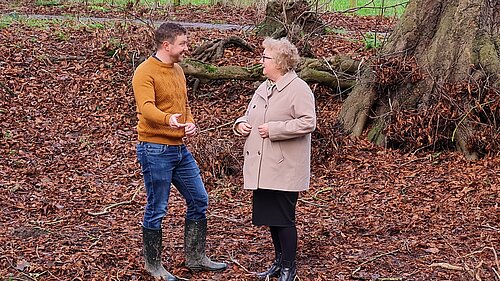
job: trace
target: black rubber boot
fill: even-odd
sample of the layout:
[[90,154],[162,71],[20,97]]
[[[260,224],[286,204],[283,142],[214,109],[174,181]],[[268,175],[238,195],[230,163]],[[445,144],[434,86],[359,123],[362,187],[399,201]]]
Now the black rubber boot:
[[151,230],[143,227],[143,245],[145,264],[145,269],[157,280],[177,281],[177,278],[168,272],[163,266],[161,261],[162,251],[162,230]]
[[275,260],[271,266],[267,271],[259,273],[256,274],[257,278],[262,279],[277,277],[279,277],[281,272],[282,265],[281,264],[281,253],[276,253],[276,255]]
[[296,265],[295,261],[290,262],[288,261],[282,261],[282,268],[280,276],[278,280],[279,281],[294,281],[296,277],[297,274]]
[[206,219],[199,221],[192,221],[186,219],[185,223],[184,240],[184,249],[186,261],[185,263],[188,268],[193,271],[221,271],[227,268],[227,264],[222,262],[214,262],[209,259],[206,255],[205,250],[206,243],[207,223]]

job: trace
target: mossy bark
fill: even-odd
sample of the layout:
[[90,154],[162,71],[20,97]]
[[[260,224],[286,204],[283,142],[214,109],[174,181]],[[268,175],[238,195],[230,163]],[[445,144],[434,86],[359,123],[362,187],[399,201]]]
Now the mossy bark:
[[[364,71],[359,81],[343,105],[339,118],[345,129],[355,135],[360,137],[370,124],[377,124],[369,135],[381,142],[380,134],[385,131],[380,127],[381,119],[386,127],[392,119],[383,117],[397,106],[401,109],[425,109],[435,102],[434,96],[446,85],[487,77],[496,88],[499,84],[500,58],[499,30],[500,26],[500,4],[498,0],[416,0],[410,1],[401,20],[381,50],[381,56],[409,56],[415,58],[420,70],[424,73],[423,79],[416,81],[408,81],[392,87],[390,92],[381,92],[373,73],[375,69]],[[468,119],[460,124],[456,134],[456,147],[470,159],[478,158],[472,147],[470,135],[474,133],[468,125]]]
[[[322,60],[312,59],[302,59],[297,69],[298,76],[308,82],[321,84],[336,90],[344,91],[353,87],[355,83],[355,75],[357,62],[345,57],[333,57]],[[200,61],[190,59],[186,59],[180,63],[185,73],[185,74],[202,80],[226,80],[230,79],[252,81],[262,81],[266,79],[262,72],[262,65],[257,65],[250,67],[228,66],[218,66]]]

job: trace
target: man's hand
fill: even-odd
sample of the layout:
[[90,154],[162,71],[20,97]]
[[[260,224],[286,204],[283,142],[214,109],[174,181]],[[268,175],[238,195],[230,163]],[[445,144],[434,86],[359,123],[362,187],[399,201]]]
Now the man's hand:
[[265,124],[260,125],[258,128],[259,133],[262,138],[268,138],[269,136],[269,134],[268,123],[263,123]]
[[169,124],[171,128],[178,129],[183,128],[187,126],[187,124],[179,123],[178,120],[181,115],[182,114],[173,114],[169,119]]
[[186,126],[184,127],[185,133],[186,136],[189,137],[193,136],[197,134],[197,128],[195,124],[189,122],[185,123]]
[[236,128],[239,133],[243,136],[248,136],[250,134],[252,127],[249,123],[245,122],[242,122],[242,123],[237,124],[237,128]]

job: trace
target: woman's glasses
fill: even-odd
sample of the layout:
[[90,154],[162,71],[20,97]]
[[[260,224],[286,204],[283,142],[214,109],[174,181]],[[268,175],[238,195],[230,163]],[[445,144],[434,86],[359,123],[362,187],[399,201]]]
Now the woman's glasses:
[[265,61],[265,59],[274,59],[271,57],[267,56],[264,54],[263,53],[261,57],[262,61]]

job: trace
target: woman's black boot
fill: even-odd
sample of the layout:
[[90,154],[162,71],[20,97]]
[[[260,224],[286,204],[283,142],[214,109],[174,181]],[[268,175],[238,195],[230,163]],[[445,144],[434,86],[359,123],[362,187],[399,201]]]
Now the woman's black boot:
[[281,253],[277,253],[275,259],[275,260],[271,266],[267,271],[259,273],[256,274],[257,278],[261,279],[265,279],[268,277],[276,277],[280,276],[281,270]]
[[288,261],[282,261],[282,267],[280,276],[278,280],[279,281],[294,281],[295,279],[297,274],[296,265],[295,261],[290,262]]

